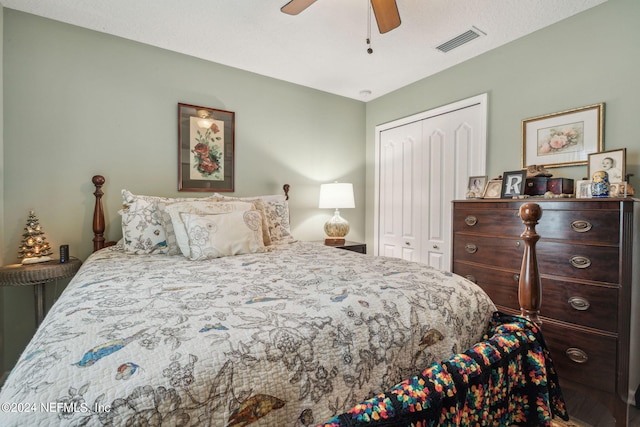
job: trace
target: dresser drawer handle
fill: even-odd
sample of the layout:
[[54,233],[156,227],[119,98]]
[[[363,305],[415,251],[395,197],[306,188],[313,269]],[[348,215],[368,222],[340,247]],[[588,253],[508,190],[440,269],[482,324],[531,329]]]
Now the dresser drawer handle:
[[572,256],[569,261],[570,264],[574,267],[580,269],[585,269],[591,266],[591,260],[588,258],[583,256],[575,255],[577,256]]
[[592,229],[592,225],[590,222],[583,220],[575,220],[570,225],[572,230],[579,233],[584,233],[589,231]]
[[514,273],[513,278],[515,282],[519,282],[520,276],[520,274],[515,274]]
[[588,361],[588,357],[587,353],[582,350],[581,349],[572,347],[573,348],[568,348],[565,352],[567,356],[571,360],[576,363],[582,364],[587,362]]
[[472,275],[466,275],[465,278],[470,281],[474,283],[477,283],[477,279]]
[[575,297],[570,297],[568,300],[569,305],[574,309],[580,311],[585,311],[589,309],[590,305],[589,301],[585,298],[579,297],[573,296]]
[[476,253],[478,248],[477,247],[476,245],[471,243],[467,243],[465,246],[465,250],[469,253],[472,254]]
[[477,217],[476,217],[472,215],[468,215],[465,219],[465,222],[468,226],[472,226],[476,225],[478,221]]

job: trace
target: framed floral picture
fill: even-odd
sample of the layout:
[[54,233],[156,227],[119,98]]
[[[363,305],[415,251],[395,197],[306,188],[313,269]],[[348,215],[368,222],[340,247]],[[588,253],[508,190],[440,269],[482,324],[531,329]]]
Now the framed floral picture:
[[523,120],[522,125],[523,150],[522,161],[523,168],[533,165],[543,165],[547,167],[557,167],[587,164],[589,154],[601,152],[603,148],[603,129],[604,103],[597,104]]
[[230,192],[234,191],[234,154],[235,112],[226,111],[193,105],[178,103],[178,191],[201,191]]

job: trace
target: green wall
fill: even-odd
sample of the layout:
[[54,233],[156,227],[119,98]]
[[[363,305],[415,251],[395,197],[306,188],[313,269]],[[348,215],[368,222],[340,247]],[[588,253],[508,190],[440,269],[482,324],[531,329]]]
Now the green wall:
[[[334,212],[317,210],[319,184],[336,180],[353,183],[358,208],[342,211],[352,223],[351,239],[364,240],[365,110],[364,103],[153,47],[4,8],[4,198],[2,237],[0,245],[5,263],[14,263],[29,209],[34,209],[46,234],[56,251],[60,244],[69,244],[72,255],[84,259],[92,249],[93,174],[103,174],[106,178],[104,201],[110,240],[121,236],[117,211],[121,205],[120,189],[125,188],[137,194],[197,197],[207,194],[177,192],[177,104],[181,102],[235,112],[235,195],[280,194],[283,183],[291,184],[292,232],[297,239],[323,239],[323,224]],[[33,295],[31,287],[3,288],[2,316],[5,320],[4,370],[12,367],[34,330]],[[46,287],[50,301],[63,290],[68,280]]]

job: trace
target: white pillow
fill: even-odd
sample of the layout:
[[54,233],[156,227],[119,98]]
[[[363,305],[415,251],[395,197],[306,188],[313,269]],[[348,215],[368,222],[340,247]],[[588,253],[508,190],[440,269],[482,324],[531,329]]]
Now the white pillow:
[[185,225],[189,239],[190,260],[201,260],[243,254],[261,252],[265,251],[262,236],[262,221],[260,213],[254,210],[248,211],[236,211],[228,213],[213,215],[204,215],[185,213],[180,214]]
[[248,202],[218,202],[210,200],[200,200],[196,201],[166,203],[163,210],[169,215],[170,219],[167,223],[165,220],[165,229],[168,241],[173,242],[179,247],[179,251],[186,257],[190,256],[189,240],[186,227],[181,216],[184,213],[203,215],[228,213],[234,211],[248,211],[254,208],[253,204]]

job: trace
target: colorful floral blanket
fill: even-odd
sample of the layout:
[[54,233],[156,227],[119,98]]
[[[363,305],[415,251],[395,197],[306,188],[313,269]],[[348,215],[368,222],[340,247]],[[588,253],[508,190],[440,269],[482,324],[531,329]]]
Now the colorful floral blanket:
[[456,275],[398,259],[367,256],[318,244],[299,242],[278,247],[266,253],[231,256],[203,261],[190,261],[181,255],[144,254],[132,255],[106,248],[90,256],[53,307],[14,367],[0,393],[0,426],[114,426],[137,425],[170,426],[310,426],[329,418],[423,370],[429,364],[468,349],[482,339],[496,306],[478,286]]
[[553,415],[568,420],[564,402],[550,355],[540,331],[535,325],[524,318],[506,315],[496,312],[492,319],[490,329],[484,340],[466,351],[440,362],[435,362],[420,374],[400,383],[388,391],[356,405],[348,411],[321,425],[325,427],[360,427],[495,426],[549,426]]

